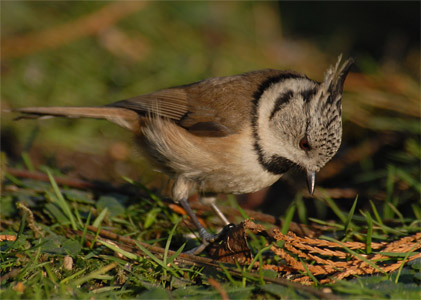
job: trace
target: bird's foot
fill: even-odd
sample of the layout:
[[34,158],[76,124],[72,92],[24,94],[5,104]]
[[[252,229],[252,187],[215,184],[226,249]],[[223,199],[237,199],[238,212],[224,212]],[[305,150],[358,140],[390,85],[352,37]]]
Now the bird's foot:
[[203,227],[199,228],[199,234],[202,241],[202,244],[190,250],[185,252],[185,253],[197,255],[201,253],[207,246],[213,243],[219,242],[219,241],[223,240],[230,230],[234,228],[236,226],[235,225],[231,223],[227,225],[218,233],[216,234],[211,234],[207,231]]

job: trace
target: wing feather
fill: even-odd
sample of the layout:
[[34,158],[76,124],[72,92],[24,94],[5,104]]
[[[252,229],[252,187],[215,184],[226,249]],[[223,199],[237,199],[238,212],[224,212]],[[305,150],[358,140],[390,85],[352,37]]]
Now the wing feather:
[[151,113],[158,116],[172,119],[176,121],[180,120],[184,115],[188,113],[187,96],[185,92],[181,89],[174,88],[170,89],[162,90],[149,94],[139,96],[115,102],[106,106],[126,108],[137,112],[146,115]]
[[124,108],[129,109],[146,116],[150,114],[174,120],[176,124],[186,129],[193,134],[200,136],[225,136],[237,133],[250,123],[254,96],[256,92],[267,79],[284,73],[281,71],[269,69],[232,76],[211,78],[191,84],[162,90],[152,93],[112,103],[108,106]]

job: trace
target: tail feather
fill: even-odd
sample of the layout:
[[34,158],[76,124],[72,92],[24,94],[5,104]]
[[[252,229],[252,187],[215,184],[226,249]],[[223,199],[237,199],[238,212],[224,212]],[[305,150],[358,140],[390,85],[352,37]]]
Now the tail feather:
[[50,117],[82,118],[105,119],[131,131],[138,131],[140,128],[140,115],[132,110],[114,107],[28,107],[24,108],[14,109],[13,111],[22,113],[15,119],[41,118]]

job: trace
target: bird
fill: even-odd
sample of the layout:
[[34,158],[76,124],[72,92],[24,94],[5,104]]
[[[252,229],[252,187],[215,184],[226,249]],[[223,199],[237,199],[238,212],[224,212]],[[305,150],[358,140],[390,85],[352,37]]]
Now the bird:
[[217,194],[241,194],[255,192],[271,185],[291,169],[297,168],[305,171],[309,193],[314,194],[316,173],[338,152],[342,137],[342,97],[345,79],[355,61],[352,57],[343,62],[340,55],[336,63],[328,68],[321,83],[297,72],[272,69],[265,69],[231,76],[210,78],[189,84],[164,89],[98,107],[29,107],[13,109],[21,115],[16,119],[59,117],[105,119],[133,132],[135,141],[145,156],[151,160],[159,170],[169,175],[174,181],[171,194],[174,201],[182,206],[196,227],[204,245],[214,242],[217,236],[209,233],[201,224],[187,201],[189,194],[196,190],[211,201],[212,206],[225,223],[229,223],[214,203]]

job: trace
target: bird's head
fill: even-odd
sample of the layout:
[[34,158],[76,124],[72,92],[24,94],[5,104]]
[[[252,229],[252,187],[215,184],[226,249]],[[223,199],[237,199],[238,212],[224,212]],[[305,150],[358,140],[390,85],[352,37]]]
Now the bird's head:
[[255,95],[255,117],[252,123],[255,140],[255,148],[259,157],[259,161],[268,172],[279,174],[284,173],[292,167],[297,166],[307,171],[307,181],[310,193],[314,192],[315,175],[335,154],[340,146],[342,134],[341,103],[344,81],[354,61],[349,59],[340,65],[341,57],[336,64],[329,68],[325,75],[324,81],[320,83],[312,80],[300,74],[286,72],[278,76],[272,77],[262,84],[261,89]]

